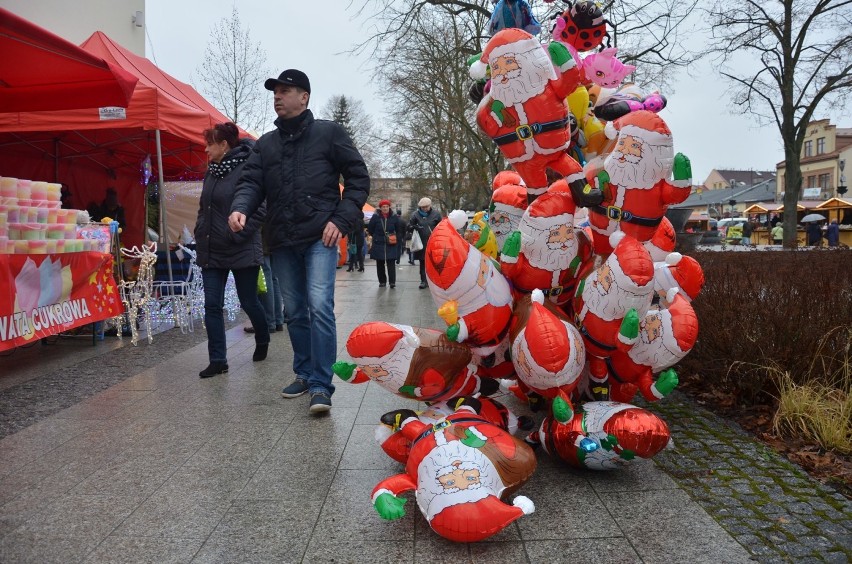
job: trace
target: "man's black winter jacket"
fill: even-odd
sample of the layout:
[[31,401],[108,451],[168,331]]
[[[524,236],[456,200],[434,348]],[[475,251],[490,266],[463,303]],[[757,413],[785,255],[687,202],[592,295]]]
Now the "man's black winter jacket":
[[[362,208],[369,194],[370,183],[366,165],[345,130],[336,122],[314,119],[310,110],[305,110],[305,116],[295,133],[289,133],[283,128],[281,119],[276,120],[276,129],[263,135],[256,143],[252,154],[246,163],[237,187],[237,193],[231,209],[245,214],[249,218],[266,198],[267,203],[265,237],[269,250],[287,246],[299,246],[313,243],[321,238],[326,224],[331,220],[344,235],[363,222]],[[338,183],[341,175],[345,181],[342,198]]]

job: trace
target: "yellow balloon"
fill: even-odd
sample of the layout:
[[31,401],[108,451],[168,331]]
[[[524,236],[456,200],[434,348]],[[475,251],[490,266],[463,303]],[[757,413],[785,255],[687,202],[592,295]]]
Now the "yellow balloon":
[[577,120],[579,124],[583,123],[590,109],[589,102],[590,102],[589,93],[586,87],[581,85],[577,87],[574,92],[568,95],[567,100],[570,110]]

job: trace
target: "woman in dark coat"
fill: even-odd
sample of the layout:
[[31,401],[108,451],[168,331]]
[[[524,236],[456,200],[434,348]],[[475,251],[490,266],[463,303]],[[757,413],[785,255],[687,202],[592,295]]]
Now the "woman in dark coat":
[[400,217],[390,211],[391,202],[387,199],[379,201],[379,209],[371,218],[367,228],[368,233],[372,236],[372,243],[370,255],[376,261],[379,286],[383,288],[389,281],[391,289],[395,288],[396,278],[396,260],[399,255],[399,240],[404,236],[404,229]]
[[236,124],[228,122],[204,131],[209,167],[204,179],[195,233],[197,248],[197,263],[202,269],[205,298],[205,322],[208,339],[209,366],[198,374],[202,379],[228,372],[224,316],[225,288],[229,272],[233,272],[238,297],[254,328],[256,345],[253,360],[258,361],[266,359],[270,336],[265,314],[257,294],[258,271],[263,260],[263,253],[260,229],[265,217],[265,209],[253,214],[242,232],[234,233],[227,225],[237,182],[245,162],[250,154],[254,142],[248,139],[239,140]]
[[420,261],[420,275],[421,281],[419,287],[421,290],[427,288],[427,279],[425,269],[425,249],[431,234],[434,229],[442,219],[440,214],[432,208],[431,198],[423,197],[418,203],[418,210],[413,213],[409,221],[406,229],[408,233],[412,233],[416,230],[420,238],[423,245],[423,249],[412,253],[412,258]]

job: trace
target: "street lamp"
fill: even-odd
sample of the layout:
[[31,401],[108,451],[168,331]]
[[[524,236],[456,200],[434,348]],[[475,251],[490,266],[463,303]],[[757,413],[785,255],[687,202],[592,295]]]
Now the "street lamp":
[[840,159],[838,164],[840,172],[839,183],[837,187],[837,191],[838,195],[842,195],[847,192],[846,179],[844,173],[845,163],[845,159]]
[[730,217],[735,217],[735,207],[736,203],[737,203],[735,199],[730,199],[728,203],[731,207],[731,212]]

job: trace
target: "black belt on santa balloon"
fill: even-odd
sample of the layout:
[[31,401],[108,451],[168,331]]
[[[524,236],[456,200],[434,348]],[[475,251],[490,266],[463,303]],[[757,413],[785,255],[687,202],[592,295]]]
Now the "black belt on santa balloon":
[[568,126],[569,120],[567,118],[549,122],[526,124],[519,126],[513,132],[495,137],[492,140],[498,145],[504,145],[519,140],[525,140],[532,139],[536,134],[563,129]]
[[412,442],[412,446],[421,440],[440,430],[447,428],[456,423],[464,423],[469,422],[482,423],[487,422],[480,418],[465,417],[452,420],[445,420],[432,425]]
[[591,210],[617,222],[625,222],[647,227],[656,227],[662,222],[662,217],[653,218],[649,218],[637,216],[631,212],[616,206],[609,206],[595,205],[590,207]]

